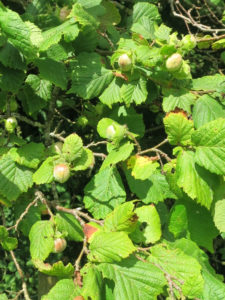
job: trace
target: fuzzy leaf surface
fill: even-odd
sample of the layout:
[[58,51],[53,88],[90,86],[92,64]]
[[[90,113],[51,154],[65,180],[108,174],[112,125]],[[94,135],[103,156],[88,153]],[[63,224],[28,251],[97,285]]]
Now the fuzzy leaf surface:
[[32,179],[32,175],[31,171],[24,167],[18,165],[8,156],[6,156],[0,159],[0,188],[1,194],[7,198],[9,200],[16,200],[21,193],[26,192],[27,192],[28,188],[32,186],[33,182]]
[[103,277],[113,280],[115,282],[114,295],[115,299],[120,300],[128,299],[137,300],[155,300],[162,291],[163,286],[166,285],[166,281],[163,272],[153,265],[140,261],[132,256],[124,260],[120,263],[115,264],[107,263],[102,263],[97,267],[102,273]]
[[124,232],[104,232],[98,231],[100,232],[96,232],[91,241],[89,249],[90,249],[90,253],[88,255],[89,260],[95,262],[118,262],[127,257],[133,252],[136,250],[136,249],[126,233]]
[[126,195],[121,178],[118,172],[114,167],[108,167],[96,174],[86,186],[84,191],[85,195],[84,199],[85,207],[92,213],[94,217],[98,219],[103,218],[109,213],[113,210],[113,208],[125,201]]
[[195,159],[198,164],[213,173],[220,175],[225,175],[225,118],[221,118],[210,122],[201,127],[196,131],[192,135],[192,140],[196,147],[196,152]]

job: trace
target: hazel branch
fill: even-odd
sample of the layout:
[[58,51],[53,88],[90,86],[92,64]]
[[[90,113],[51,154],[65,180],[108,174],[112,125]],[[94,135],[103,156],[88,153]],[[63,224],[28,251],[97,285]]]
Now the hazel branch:
[[96,147],[102,144],[108,144],[108,142],[106,141],[100,141],[98,142],[94,143],[96,142],[92,142],[86,146],[85,147],[85,148]]
[[130,135],[130,137],[134,142],[137,148],[138,152],[139,155],[141,152],[141,147],[134,135],[130,132],[128,130],[127,134],[129,137]]
[[54,215],[51,210],[49,206],[48,202],[44,195],[41,191],[37,191],[35,192],[36,198],[37,196],[39,200],[46,206],[48,213],[50,216],[53,221],[54,219]]
[[39,198],[37,195],[34,200],[31,202],[29,204],[26,208],[25,210],[20,216],[16,222],[15,225],[14,225],[10,227],[6,229],[9,230],[10,230],[14,228],[17,232],[18,226],[23,219],[26,215],[31,207],[36,204],[39,199]]
[[60,211],[71,214],[78,220],[82,227],[84,227],[85,223],[85,221],[81,218],[83,218],[90,222],[94,222],[98,224],[103,225],[103,221],[93,219],[93,218],[88,215],[88,214],[81,211],[80,212],[80,208],[72,209],[67,208],[57,205],[55,208],[59,211]]
[[13,251],[11,249],[10,254],[15,265],[20,277],[22,281],[22,289],[24,294],[25,300],[31,300],[31,299],[28,292],[26,283],[24,279],[24,275],[22,270],[17,260]]

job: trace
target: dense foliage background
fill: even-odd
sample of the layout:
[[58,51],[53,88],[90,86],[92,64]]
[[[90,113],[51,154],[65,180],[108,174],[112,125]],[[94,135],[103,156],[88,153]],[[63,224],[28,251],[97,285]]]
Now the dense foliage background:
[[170,1],[106,0],[8,0],[0,2],[0,131],[0,299],[85,300],[122,300],[181,299],[223,300],[225,295],[224,274],[225,242],[225,100],[225,4],[223,0]]

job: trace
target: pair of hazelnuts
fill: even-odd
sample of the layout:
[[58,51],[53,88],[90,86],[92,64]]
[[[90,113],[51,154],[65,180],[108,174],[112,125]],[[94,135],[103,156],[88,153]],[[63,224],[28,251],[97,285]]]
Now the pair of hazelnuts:
[[[183,61],[181,54],[177,53],[173,53],[166,61],[166,66],[167,70],[171,72],[175,72],[179,70],[181,68]],[[121,70],[123,71],[127,71],[131,70],[132,65],[132,61],[130,57],[126,54],[124,54],[120,56],[118,60],[118,64]]]

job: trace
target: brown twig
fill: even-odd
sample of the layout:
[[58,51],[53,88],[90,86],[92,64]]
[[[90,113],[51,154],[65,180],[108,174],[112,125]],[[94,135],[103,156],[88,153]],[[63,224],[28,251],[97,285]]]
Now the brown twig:
[[74,267],[75,265],[75,271],[79,271],[80,269],[80,263],[82,258],[85,252],[87,255],[88,251],[87,246],[87,241],[86,237],[84,237],[82,250],[81,251],[78,257],[75,262]]
[[164,128],[164,125],[160,125],[152,128],[148,128],[145,132],[145,134],[150,132],[150,133],[161,129]]
[[99,153],[93,152],[93,155],[97,157],[101,157],[103,161],[107,156],[107,155],[103,153]]
[[225,38],[225,34],[222,35],[209,38],[206,38],[196,39],[197,44],[198,43],[202,42],[215,41]]
[[[34,127],[44,128],[44,125],[36,121],[31,120],[28,118],[17,113],[12,113],[11,115],[19,120],[28,124]],[[0,118],[4,119],[8,118],[8,114],[6,115],[0,115]]]
[[57,205],[55,208],[59,211],[60,211],[74,215],[77,220],[78,220],[82,227],[84,227],[85,223],[85,221],[81,218],[83,218],[90,222],[94,222],[98,224],[103,225],[103,221],[93,219],[93,218],[88,215],[88,214],[81,211],[80,212],[80,208],[72,209],[67,208]]
[[213,18],[217,21],[217,23],[221,25],[223,27],[225,27],[225,26],[222,21],[220,21],[212,10],[209,6],[206,0],[203,0],[205,5]]
[[173,281],[175,280],[181,284],[182,286],[184,283],[184,281],[179,279],[174,276],[170,274],[163,268],[158,264],[156,263],[151,262],[137,255],[135,255],[136,258],[141,261],[145,263],[149,263],[152,264],[163,272],[168,282],[169,287],[170,291],[170,297],[171,295],[172,299],[176,299],[174,297],[173,287],[180,293],[181,299],[185,299],[184,298],[182,291],[182,289]]
[[50,136],[55,138],[63,142],[65,141],[65,138],[62,137],[62,135],[64,132],[64,131],[59,134],[57,133],[54,132],[56,131],[52,132],[49,134]]
[[24,275],[22,270],[17,260],[13,251],[11,249],[10,254],[13,260],[20,277],[22,281],[22,287],[25,299],[26,300],[31,300],[31,299],[28,292],[26,283],[24,279]]
[[84,147],[86,148],[95,147],[102,144],[108,144],[108,142],[106,141],[98,141],[100,142],[95,142],[97,143],[93,142],[91,143]]
[[[188,11],[185,9],[184,8],[179,1],[180,0],[176,0],[176,2],[173,1],[175,0],[169,0],[170,5],[171,9],[172,12],[174,16],[182,19],[188,23],[204,32],[212,32],[216,33],[221,32],[225,32],[225,29],[215,28],[215,29],[210,27],[206,25],[201,24],[195,21],[191,15],[190,10]],[[175,7],[174,5],[175,3],[184,11],[185,15],[181,14],[182,13],[178,13],[175,11]]]
[[48,202],[44,195],[41,191],[37,191],[35,192],[36,198],[37,196],[39,200],[40,198],[40,201],[46,206],[49,216],[50,214],[51,220],[54,220],[54,215],[51,210],[49,206]]
[[29,210],[31,206],[35,205],[39,199],[39,198],[37,195],[34,200],[31,202],[29,204],[26,208],[24,212],[20,215],[19,219],[16,221],[15,225],[12,226],[7,228],[7,230],[10,230],[14,228],[17,232],[18,226],[24,217],[25,217]]
[[148,149],[144,150],[139,153],[141,155],[151,152],[156,152],[158,154],[162,155],[164,157],[169,161],[171,161],[171,160],[167,154],[162,151],[158,149],[156,149],[163,145],[167,143],[168,141],[168,139],[166,139],[164,140],[155,146]]
[[139,155],[141,152],[141,147],[134,135],[130,132],[128,130],[127,134],[129,137],[130,135],[130,137],[134,142],[137,148],[138,152]]
[[55,111],[60,117],[61,118],[68,122],[70,124],[76,124],[76,122],[71,120],[63,115],[56,107],[55,110]]
[[14,300],[18,300],[20,296],[23,292],[23,290],[20,290],[17,294],[15,298],[12,299]]

